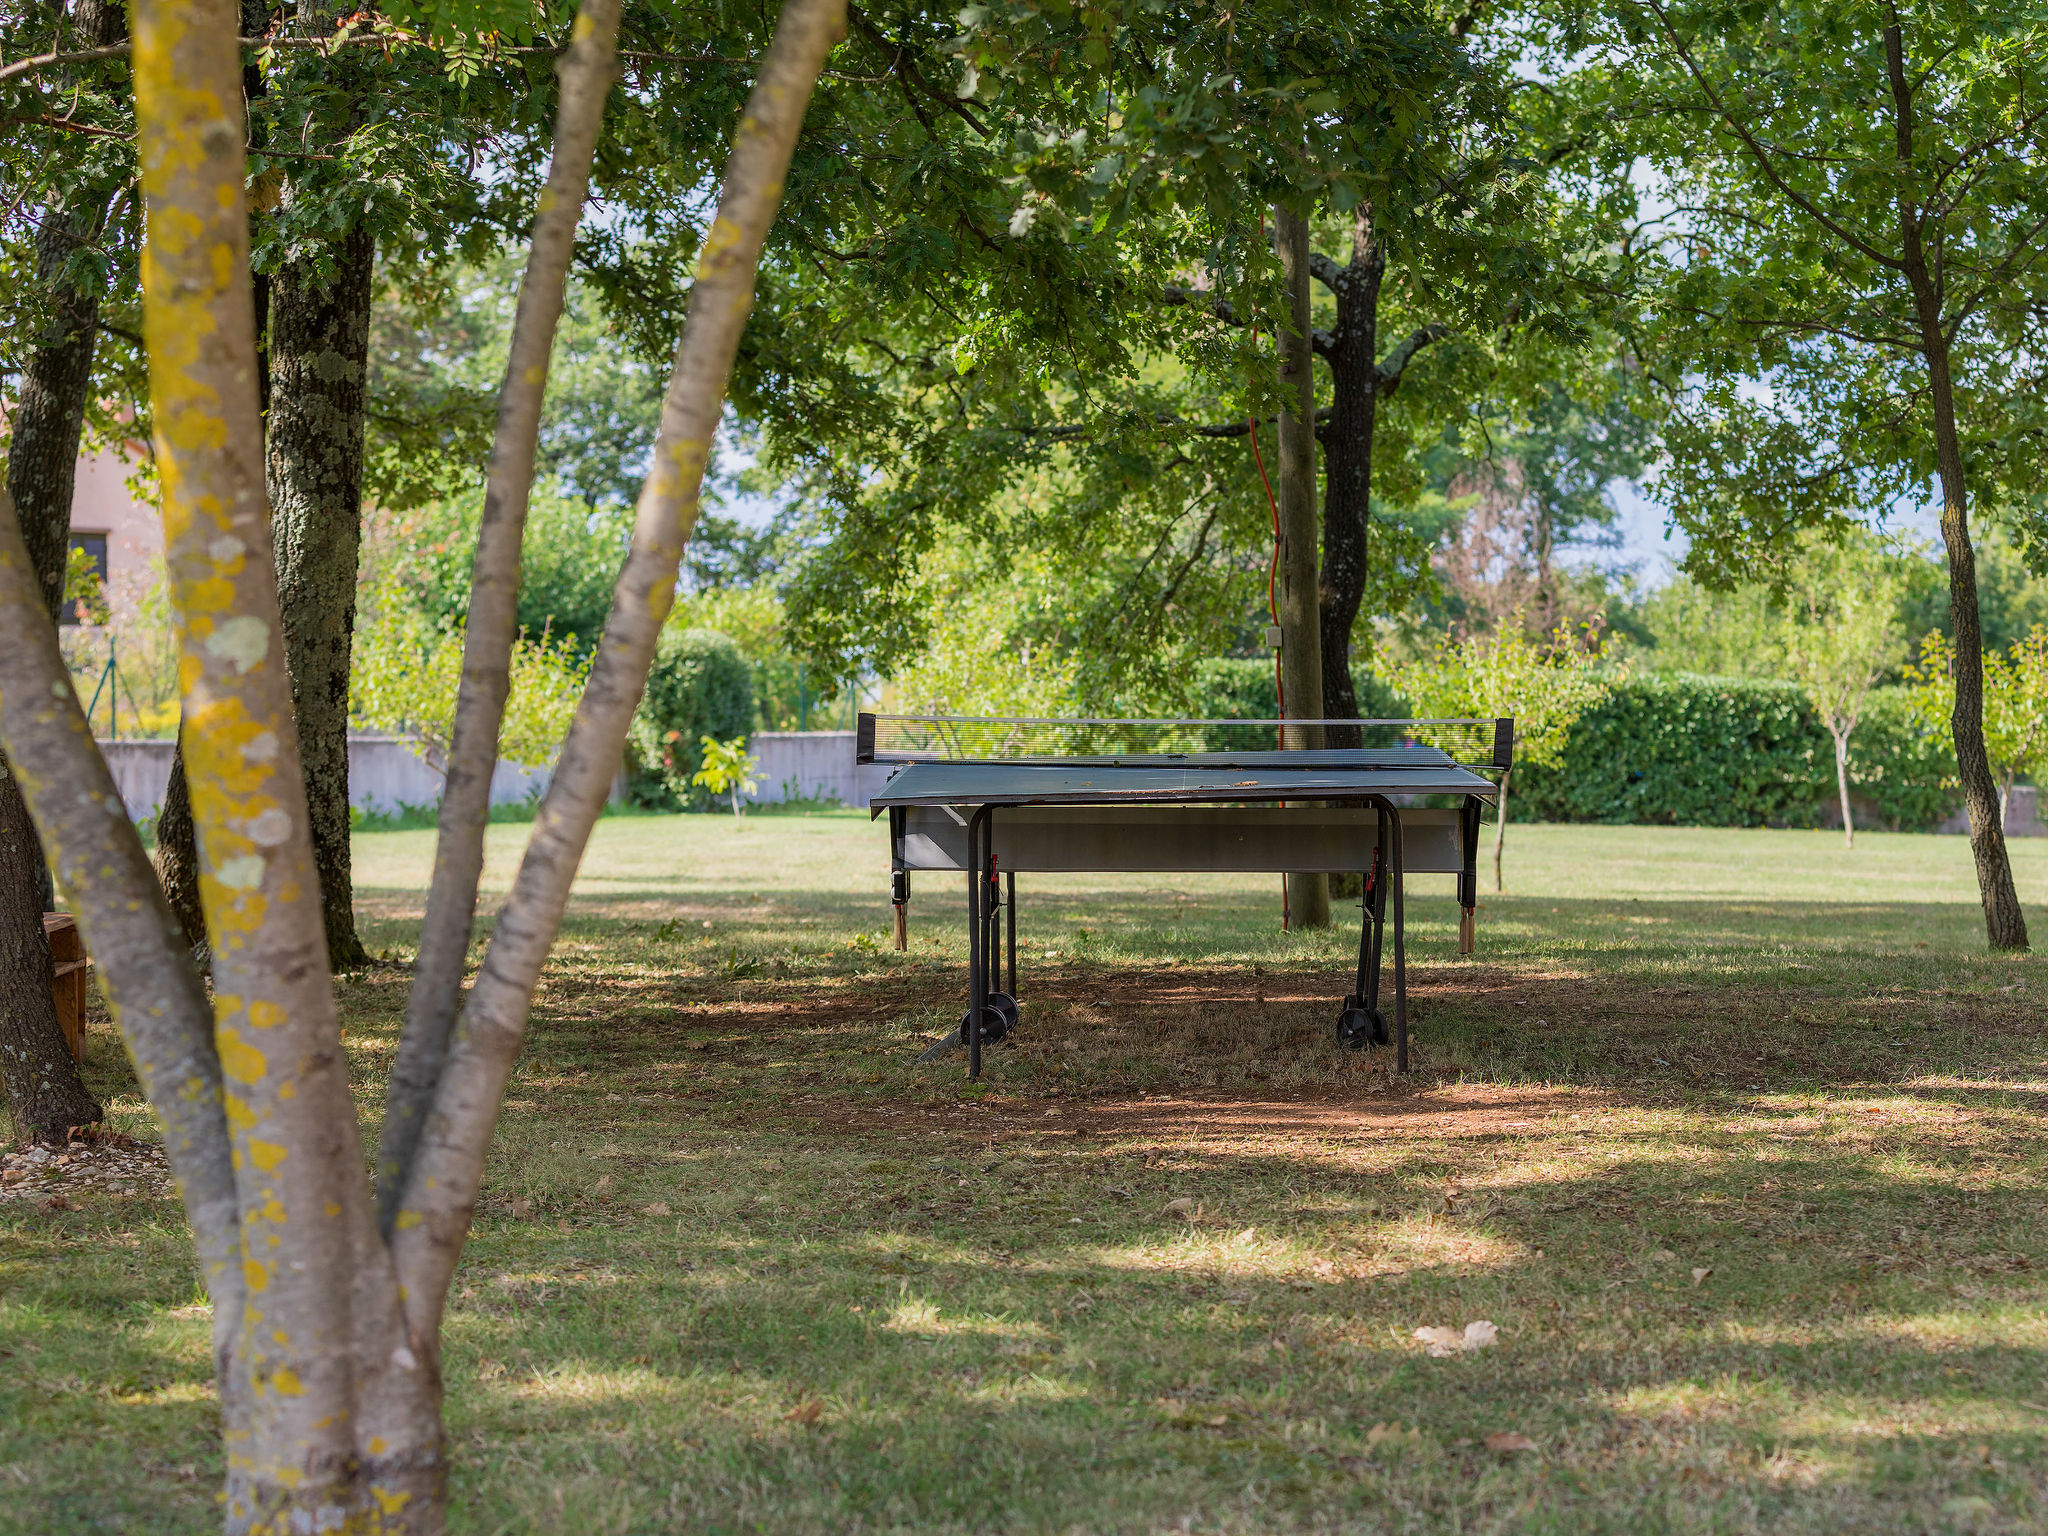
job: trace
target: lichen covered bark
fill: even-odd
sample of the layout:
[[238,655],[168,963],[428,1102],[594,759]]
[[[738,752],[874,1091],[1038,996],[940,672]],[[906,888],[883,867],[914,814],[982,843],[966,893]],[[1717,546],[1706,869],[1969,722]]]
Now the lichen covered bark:
[[269,403],[266,461],[285,645],[330,965],[338,969],[360,964],[365,955],[353,923],[348,808],[347,729],[349,672],[360,542],[368,337],[375,243],[367,228],[358,227],[320,249],[287,262],[271,280]]
[[407,1014],[390,1080],[377,1165],[379,1219],[387,1237],[453,1033],[471,936],[498,741],[510,685],[509,655],[516,633],[521,550],[552,348],[607,96],[617,77],[616,50],[620,0],[585,0],[559,72],[562,85],[554,152],[538,205],[502,383],[466,614],[463,670],[440,810],[435,862]]
[[417,1420],[392,1413],[376,1445],[360,1440],[358,1404],[396,1378],[420,1378],[419,1361],[373,1326],[357,1328],[357,1299],[368,1300],[357,1251],[371,1217],[332,993],[296,738],[264,487],[248,256],[237,8],[230,0],[137,0],[134,53],[139,153],[149,229],[143,264],[145,323],[169,576],[179,627],[183,736],[215,983],[214,1029],[239,1207],[239,1266],[245,1295],[235,1356],[250,1409],[245,1431],[230,1438],[230,1529],[266,1532],[357,1526],[386,1464],[401,1469],[391,1494],[402,1505],[419,1496],[418,1464],[438,1467],[438,1443],[412,1443]]
[[[33,243],[38,310],[43,318],[10,400],[7,479],[34,584],[35,607],[55,619],[63,595],[79,446],[92,377],[100,299],[99,285],[74,279],[73,257],[100,235],[107,197],[89,188],[78,188],[67,204],[46,206]],[[98,1123],[102,1115],[65,1048],[51,996],[52,963],[41,920],[49,890],[43,853],[17,784],[0,755],[0,1076],[18,1133],[36,1141],[61,1142],[70,1128]],[[125,32],[125,12],[103,0],[81,0],[73,16],[80,47],[103,47]]]
[[157,890],[140,839],[79,706],[51,624],[33,598],[38,582],[6,496],[0,492],[0,738],[15,758],[21,784],[98,965],[97,979],[163,1129],[165,1150],[182,1197],[213,1308],[215,1358],[227,1435],[231,1444],[247,1438],[248,1385],[234,1359],[243,1295],[235,1181],[209,1006],[199,980],[186,962],[183,936]]
[[645,684],[659,632],[673,604],[679,560],[698,513],[701,488],[733,360],[751,308],[761,248],[779,205],[794,143],[824,57],[845,32],[845,0],[789,0],[740,123],[715,217],[699,256],[686,324],[664,403],[650,473],[639,500],[632,543],[586,689],[477,980],[469,992],[393,1226],[392,1243],[415,1333],[436,1336],[448,1286],[469,1228],[491,1132],[527,1022],[535,982],[557,933],[575,872],[621,756],[627,726]]

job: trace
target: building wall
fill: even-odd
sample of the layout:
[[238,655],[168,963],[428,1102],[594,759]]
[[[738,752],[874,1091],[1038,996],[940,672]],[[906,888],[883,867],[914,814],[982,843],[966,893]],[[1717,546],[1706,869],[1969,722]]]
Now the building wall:
[[146,455],[146,447],[136,442],[119,452],[107,448],[80,458],[72,511],[72,535],[97,534],[107,537],[107,595],[117,623],[132,615],[136,603],[161,579],[164,543],[160,516],[155,506],[135,498],[126,481]]

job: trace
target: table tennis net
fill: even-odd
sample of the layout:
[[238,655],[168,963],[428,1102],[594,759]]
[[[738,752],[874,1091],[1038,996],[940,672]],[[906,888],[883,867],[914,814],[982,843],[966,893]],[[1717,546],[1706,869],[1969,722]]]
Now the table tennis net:
[[941,715],[862,715],[858,716],[857,755],[862,762],[1051,762],[1094,758],[1133,759],[1274,753],[1285,747],[1293,751],[1309,744],[1318,730],[1325,750],[1435,748],[1463,767],[1505,769],[1511,763],[1512,721],[1504,719],[1373,720],[1110,719],[1024,718]]

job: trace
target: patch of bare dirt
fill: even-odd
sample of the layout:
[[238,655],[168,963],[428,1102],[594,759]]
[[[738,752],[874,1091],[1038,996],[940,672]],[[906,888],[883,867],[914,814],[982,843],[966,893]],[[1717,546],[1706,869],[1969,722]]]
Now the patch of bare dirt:
[[162,1198],[174,1193],[162,1147],[113,1134],[90,1142],[75,1142],[60,1151],[38,1146],[0,1155],[0,1201],[29,1201],[51,1211],[76,1208],[88,1199],[137,1197]]

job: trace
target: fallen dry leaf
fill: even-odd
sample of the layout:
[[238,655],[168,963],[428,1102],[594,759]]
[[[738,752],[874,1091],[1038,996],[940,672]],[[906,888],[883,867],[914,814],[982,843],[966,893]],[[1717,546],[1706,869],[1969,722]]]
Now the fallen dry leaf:
[[820,1422],[823,1410],[821,1402],[814,1398],[806,1398],[798,1403],[785,1417],[786,1421],[805,1427],[814,1426]]
[[1498,1328],[1492,1321],[1480,1320],[1468,1324],[1462,1331],[1446,1327],[1427,1326],[1417,1328],[1412,1336],[1425,1345],[1428,1354],[1437,1358],[1445,1358],[1490,1347],[1497,1343]]
[[1693,1284],[1696,1288],[1714,1273],[1712,1267],[1694,1267],[1691,1272]]
[[514,1198],[510,1203],[510,1213],[517,1219],[529,1219],[533,1214],[534,1207],[531,1200],[523,1196]]
[[650,1204],[643,1209],[643,1214],[652,1217],[666,1217],[672,1214],[671,1209],[666,1202],[657,1201]]
[[1463,1346],[1463,1337],[1461,1332],[1452,1328],[1436,1326],[1417,1327],[1413,1334],[1415,1339],[1425,1344],[1427,1353],[1433,1357],[1442,1358],[1461,1353]]
[[1195,1201],[1184,1197],[1169,1201],[1164,1208],[1165,1214],[1188,1216],[1195,1210]]
[[1249,1227],[1235,1235],[1231,1242],[1238,1244],[1248,1243],[1253,1240],[1257,1232],[1257,1227]]
[[609,1191],[613,1184],[613,1177],[608,1173],[598,1179],[594,1187],[597,1192],[602,1193]]
[[1365,1437],[1368,1448],[1376,1447],[1387,1442],[1415,1443],[1421,1440],[1420,1428],[1407,1428],[1398,1423],[1382,1422],[1372,1426]]
[[1528,1437],[1516,1432],[1498,1432],[1486,1436],[1484,1443],[1488,1450],[1501,1453],[1532,1452],[1538,1450],[1535,1442]]

